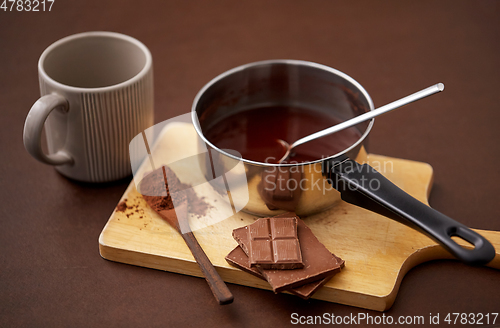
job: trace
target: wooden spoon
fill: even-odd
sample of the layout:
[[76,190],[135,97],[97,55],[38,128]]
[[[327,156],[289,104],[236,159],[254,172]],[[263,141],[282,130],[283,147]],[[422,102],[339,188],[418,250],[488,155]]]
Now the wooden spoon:
[[[171,187],[182,185],[175,174],[167,167],[163,166],[157,169],[143,178],[139,186],[139,190],[150,207],[180,233],[194,257],[215,297],[220,305],[232,303],[234,298],[226,285],[219,275],[194,236],[189,227],[188,216],[188,203],[186,194],[181,191],[175,192],[174,197],[178,197],[175,202],[175,208],[170,194],[164,197],[165,191],[176,189]],[[170,182],[170,189],[167,181],[167,175]]]

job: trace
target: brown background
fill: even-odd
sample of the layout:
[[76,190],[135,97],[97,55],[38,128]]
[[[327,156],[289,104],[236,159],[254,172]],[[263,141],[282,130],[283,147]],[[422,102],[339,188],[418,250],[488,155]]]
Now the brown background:
[[[23,13],[0,11],[0,200],[0,326],[66,326],[77,327],[120,326],[219,327],[289,326],[292,312],[301,315],[380,313],[316,300],[304,301],[298,298],[235,285],[229,286],[236,299],[231,306],[217,306],[203,279],[110,262],[102,259],[98,252],[98,236],[131,179],[108,185],[87,185],[67,180],[50,167],[37,162],[25,152],[22,142],[22,129],[27,112],[38,96],[37,59],[50,43],[70,34],[92,30],[108,30],[128,34],[144,42],[150,49],[154,59],[156,123],[189,111],[196,92],[214,76],[237,65],[264,59],[287,58],[309,60],[332,66],[351,75],[367,89],[377,107],[437,82],[445,83],[446,91],[378,119],[371,134],[370,152],[431,163],[435,170],[435,185],[430,200],[433,207],[471,227],[500,231],[500,172],[499,137],[500,107],[500,1],[231,1],[218,2],[130,1],[66,1],[56,0],[51,12]],[[423,315],[428,323],[429,313],[440,314],[441,323],[448,312],[500,312],[500,273],[494,269],[469,267],[456,261],[435,261],[415,267],[405,276],[395,304],[385,315],[400,316]]]

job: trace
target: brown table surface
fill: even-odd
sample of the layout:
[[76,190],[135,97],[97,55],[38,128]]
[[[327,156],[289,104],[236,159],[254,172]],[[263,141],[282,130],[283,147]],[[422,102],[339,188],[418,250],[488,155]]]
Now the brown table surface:
[[[0,210],[0,326],[96,327],[105,326],[222,327],[289,326],[293,312],[301,316],[330,314],[355,315],[361,312],[376,316],[382,313],[321,301],[305,301],[290,295],[275,295],[268,291],[229,284],[236,300],[229,306],[217,306],[204,279],[111,262],[101,258],[98,251],[98,236],[131,178],[108,185],[91,185],[73,182],[61,176],[51,167],[37,162],[26,153],[22,141],[22,129],[27,112],[38,96],[37,59],[50,43],[70,34],[92,30],[118,31],[135,37],[149,46],[154,59],[156,123],[189,111],[195,95],[204,84],[220,73],[238,65],[259,60],[282,58],[310,60],[331,66],[349,74],[361,83],[379,106],[438,82],[446,83],[446,91],[378,119],[371,134],[370,152],[431,163],[435,171],[435,184],[430,199],[431,206],[473,228],[500,230],[500,157],[498,144],[500,137],[500,1],[230,1],[218,2],[130,1],[57,1],[50,12],[0,12],[0,148],[2,155],[0,166],[1,203]],[[483,313],[500,312],[500,273],[493,269],[467,266],[456,261],[442,260],[420,265],[409,272],[404,279],[395,303],[385,314],[393,317],[423,315],[427,325],[429,314],[440,314],[441,325],[447,313]]]

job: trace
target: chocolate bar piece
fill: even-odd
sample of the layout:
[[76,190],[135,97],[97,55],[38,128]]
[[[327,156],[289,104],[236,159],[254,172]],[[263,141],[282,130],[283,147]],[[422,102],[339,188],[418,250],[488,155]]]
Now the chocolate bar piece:
[[[332,255],[326,247],[322,244],[318,240],[304,222],[293,213],[289,212],[278,216],[273,218],[294,217],[297,219],[297,228],[298,238],[301,244],[302,258],[304,265],[304,269],[286,270],[264,269],[257,267],[260,272],[271,285],[276,293],[277,292],[296,287],[331,276],[339,272],[343,263],[343,261]],[[243,227],[233,230],[233,236],[240,245],[244,251],[249,249],[248,227]]]
[[248,226],[247,230],[248,236],[248,245],[247,249],[251,267],[257,265],[264,269],[290,269],[303,268],[302,257],[299,242],[297,238],[297,219],[294,217],[283,217],[279,218],[264,218],[260,219]]
[[[228,254],[225,259],[229,264],[234,266],[261,279],[265,280],[264,276],[260,272],[257,268],[251,267],[249,261],[248,257],[241,247],[238,246]],[[317,281],[312,282],[296,288],[285,290],[304,299],[308,299],[319,289],[331,279],[332,275]]]

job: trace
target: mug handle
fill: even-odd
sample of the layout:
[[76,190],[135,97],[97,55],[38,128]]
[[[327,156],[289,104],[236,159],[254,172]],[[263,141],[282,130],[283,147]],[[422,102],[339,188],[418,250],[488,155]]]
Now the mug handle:
[[52,165],[74,164],[74,160],[68,152],[64,150],[60,150],[53,154],[45,154],[42,149],[41,144],[41,137],[44,124],[51,111],[59,107],[61,107],[64,111],[68,111],[69,105],[65,98],[56,94],[51,94],[43,96],[35,102],[29,112],[24,125],[23,139],[24,145],[29,154],[41,162]]
[[[340,192],[342,200],[352,204],[372,211],[397,221],[425,234],[437,242],[455,257],[467,264],[474,265],[485,265],[495,257],[495,249],[488,240],[473,230],[426,205],[409,195],[367,164],[362,165],[346,157],[338,162],[324,162],[327,166],[327,177],[334,188]],[[453,236],[460,237],[475,247],[472,249],[466,249],[453,240]],[[371,185],[375,180],[376,184]]]

